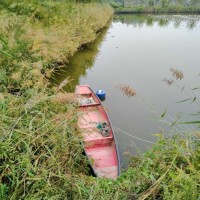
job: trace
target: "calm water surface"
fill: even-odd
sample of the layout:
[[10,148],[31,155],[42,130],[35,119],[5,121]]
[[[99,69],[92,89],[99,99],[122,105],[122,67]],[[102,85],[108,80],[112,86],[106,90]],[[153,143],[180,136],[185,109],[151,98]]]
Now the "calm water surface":
[[[165,16],[137,15],[117,15],[108,29],[103,32],[96,41],[85,49],[77,53],[72,59],[68,67],[57,72],[55,76],[55,83],[59,83],[68,76],[71,80],[71,85],[68,85],[65,89],[72,92],[77,84],[89,84],[93,90],[104,89],[107,94],[107,98],[103,103],[107,110],[115,130],[120,150],[121,161],[124,162],[124,152],[129,151],[133,153],[143,150],[151,144],[133,137],[136,137],[153,142],[157,140],[154,134],[162,132],[166,135],[171,135],[175,133],[181,134],[187,130],[195,130],[199,128],[193,125],[187,126],[181,125],[177,125],[170,129],[168,124],[173,123],[175,119],[179,121],[190,121],[198,118],[193,114],[200,111],[199,104],[197,100],[200,95],[200,90],[192,90],[192,88],[200,87],[200,16],[195,16],[179,15],[173,16],[169,15]],[[138,94],[134,97],[128,97],[123,95],[115,86],[120,84],[127,84],[133,88]],[[184,79],[175,81],[172,85],[168,85],[163,79],[173,79],[170,68],[181,70],[184,75]],[[197,99],[191,104],[192,100],[179,103],[176,102],[189,98],[193,99],[196,95]],[[161,114],[166,111],[166,116],[162,119],[166,122],[159,121]]]

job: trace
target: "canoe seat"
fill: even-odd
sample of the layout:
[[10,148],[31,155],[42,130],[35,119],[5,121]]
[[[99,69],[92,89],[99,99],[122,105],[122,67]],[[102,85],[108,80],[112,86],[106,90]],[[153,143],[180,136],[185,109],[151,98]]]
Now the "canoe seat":
[[85,146],[103,146],[107,144],[112,142],[113,140],[113,136],[111,132],[110,131],[110,136],[106,137],[102,136],[102,135],[98,129],[90,128],[91,129],[86,128],[88,129],[82,129],[83,132],[82,133],[83,139],[84,137],[84,142]]
[[76,88],[76,94],[81,95],[81,94],[86,95],[87,94],[92,95],[92,92],[90,88],[88,87],[80,87],[82,86]]

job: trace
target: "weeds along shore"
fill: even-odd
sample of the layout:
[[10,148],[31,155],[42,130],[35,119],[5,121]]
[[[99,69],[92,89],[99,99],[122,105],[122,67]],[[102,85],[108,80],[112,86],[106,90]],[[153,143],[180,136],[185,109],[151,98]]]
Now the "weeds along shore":
[[1,10],[0,11],[1,18],[0,19],[0,39],[1,65],[2,71],[2,86],[5,90],[20,89],[37,88],[43,87],[46,82],[45,78],[49,78],[54,68],[68,63],[68,59],[83,45],[93,41],[97,36],[99,31],[106,26],[108,22],[112,17],[113,11],[110,6],[93,4],[81,4],[58,2],[49,1],[45,2],[29,1],[24,0],[20,3],[7,3],[10,1],[4,1],[0,6]]
[[68,64],[68,59],[82,46],[95,40],[98,35],[98,32],[106,26],[112,17],[113,11],[111,7],[107,5],[93,3],[87,4],[64,1],[31,1],[25,0],[17,2],[4,0],[6,1],[1,1],[0,8],[0,123],[0,199],[67,199],[71,197],[75,182],[72,177],[79,177],[88,175],[88,165],[87,160],[83,155],[83,149],[81,143],[81,137],[79,133],[76,129],[76,124],[77,114],[71,98],[67,98],[67,94],[58,91],[59,87],[49,88],[49,79],[55,68]]
[[[106,26],[113,14],[112,8],[106,5],[93,3],[87,4],[58,1],[48,1],[24,0],[17,2],[6,0],[1,0],[0,7],[0,136],[0,199],[5,200],[9,199],[16,200],[20,199],[33,200],[53,199],[60,200],[67,199],[71,200],[78,199],[116,200],[133,199],[198,199],[199,195],[200,175],[200,146],[198,137],[193,138],[189,134],[182,138],[177,137],[167,140],[159,136],[159,142],[143,155],[131,158],[129,168],[116,180],[112,180],[96,178],[90,176],[87,160],[83,154],[83,148],[81,144],[81,135],[76,127],[77,117],[75,102],[72,95],[62,92],[59,87],[49,88],[48,79],[55,68],[65,65],[70,57],[83,45],[93,41],[97,36],[99,31]],[[128,91],[132,96],[134,92],[129,89],[119,86],[123,93]]]

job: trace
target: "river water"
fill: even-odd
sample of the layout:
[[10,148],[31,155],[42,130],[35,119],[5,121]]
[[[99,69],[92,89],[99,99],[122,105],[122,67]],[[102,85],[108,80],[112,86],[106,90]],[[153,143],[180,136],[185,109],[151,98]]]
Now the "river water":
[[[108,113],[116,135],[119,148],[122,165],[126,162],[127,155],[132,154],[137,154],[147,148],[157,140],[156,134],[161,133],[168,137],[178,133],[182,135],[189,131],[197,130],[200,128],[192,124],[190,125],[179,124],[169,127],[174,121],[181,122],[197,120],[199,115],[194,115],[200,111],[199,100],[200,89],[193,89],[200,87],[200,16],[196,15],[116,15],[108,28],[102,32],[96,41],[77,53],[71,60],[68,67],[57,71],[54,78],[54,83],[58,84],[67,77],[71,80],[64,90],[72,92],[77,84],[89,84],[94,91],[101,89],[105,90],[107,95],[106,99],[103,103]],[[127,85],[136,91],[136,95],[132,97],[128,96],[120,90],[125,85]],[[172,75],[174,71],[180,76],[180,70],[184,76],[181,80]]]

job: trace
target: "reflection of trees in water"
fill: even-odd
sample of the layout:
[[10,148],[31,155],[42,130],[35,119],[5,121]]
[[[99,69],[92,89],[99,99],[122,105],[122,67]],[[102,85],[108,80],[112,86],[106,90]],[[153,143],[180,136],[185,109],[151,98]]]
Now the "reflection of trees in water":
[[152,18],[147,18],[146,22],[147,26],[151,27],[151,25],[152,27],[154,22]]
[[71,80],[69,84],[64,87],[65,90],[70,92],[74,91],[75,87],[75,86],[79,84],[79,80],[81,76],[85,76],[86,74],[86,70],[92,67],[94,64],[95,59],[99,52],[99,47],[103,40],[105,36],[108,29],[104,29],[100,34],[97,39],[93,42],[87,45],[81,50],[76,53],[70,60],[70,62],[67,67],[57,70],[54,76],[53,80],[54,84],[60,84],[65,78],[70,77],[69,79]]
[[163,19],[165,18],[161,18],[157,21],[159,26],[162,27],[167,26],[169,24],[169,20]]
[[181,25],[181,20],[177,20],[175,21],[174,22],[174,26],[175,28],[179,28]]
[[196,27],[196,22],[193,20],[189,20],[191,21],[188,21],[186,26],[187,26],[188,29],[192,29]]
[[124,14],[126,15],[121,14],[120,15],[116,15],[114,19],[115,21],[119,21],[126,24],[131,25],[132,25],[135,27],[140,27],[144,25],[151,26],[155,24],[153,23],[157,23],[160,26],[166,26],[170,23],[173,23],[176,28],[180,27],[183,24],[181,23],[185,23],[187,28],[190,29],[192,29],[196,27],[199,22],[200,24],[200,15],[146,15]]
[[115,15],[114,21],[119,21],[125,24],[136,26],[140,26],[144,24],[144,22],[145,24],[148,16],[146,15],[136,15],[122,14],[118,14],[120,15]]
[[181,26],[183,22],[184,23],[185,23],[187,28],[190,29],[192,29],[196,27],[199,22],[200,24],[200,15],[159,15],[154,17],[159,20],[164,19],[164,20],[169,22],[173,22],[174,26],[177,28]]

